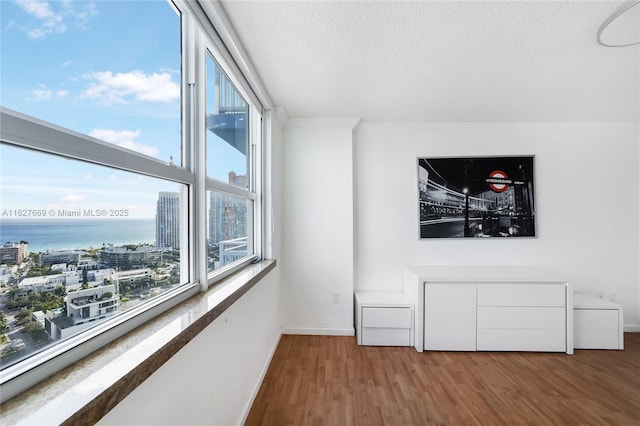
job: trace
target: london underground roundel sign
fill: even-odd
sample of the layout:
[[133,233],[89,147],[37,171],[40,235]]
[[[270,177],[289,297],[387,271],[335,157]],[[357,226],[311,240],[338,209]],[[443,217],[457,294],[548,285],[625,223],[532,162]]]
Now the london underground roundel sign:
[[500,170],[496,170],[491,172],[489,176],[486,180],[492,190],[499,193],[506,191],[509,187],[512,182],[508,177],[506,173]]

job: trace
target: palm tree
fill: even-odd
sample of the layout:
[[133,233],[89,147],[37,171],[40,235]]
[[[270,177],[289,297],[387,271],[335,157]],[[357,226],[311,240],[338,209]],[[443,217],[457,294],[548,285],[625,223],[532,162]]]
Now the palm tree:
[[10,287],[8,291],[8,296],[10,300],[15,300],[17,292],[18,292],[18,288],[16,287]]

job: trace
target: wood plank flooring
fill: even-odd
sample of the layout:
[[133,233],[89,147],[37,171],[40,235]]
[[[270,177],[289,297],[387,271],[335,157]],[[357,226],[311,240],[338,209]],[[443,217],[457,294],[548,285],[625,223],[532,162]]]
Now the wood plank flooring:
[[554,353],[482,352],[419,352],[407,347],[357,347],[355,337],[283,335],[247,420],[246,425],[472,425],[640,425],[640,333],[625,333],[625,351],[576,350],[574,355]]

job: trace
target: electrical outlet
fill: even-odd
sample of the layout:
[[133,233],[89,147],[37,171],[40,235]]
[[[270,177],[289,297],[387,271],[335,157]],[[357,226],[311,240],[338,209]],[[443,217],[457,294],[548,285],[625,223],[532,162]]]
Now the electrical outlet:
[[336,304],[340,303],[340,294],[337,292],[333,292],[332,295],[332,303]]

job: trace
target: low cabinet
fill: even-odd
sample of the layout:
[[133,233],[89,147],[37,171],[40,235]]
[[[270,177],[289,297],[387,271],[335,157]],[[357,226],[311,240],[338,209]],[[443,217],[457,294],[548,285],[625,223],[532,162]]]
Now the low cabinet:
[[414,307],[413,301],[403,293],[395,292],[356,292],[355,298],[356,302],[356,336],[358,345],[383,346],[413,346],[413,329]]
[[413,344],[417,351],[430,350],[455,351],[541,351],[573,353],[573,292],[569,283],[556,277],[554,273],[534,267],[516,266],[411,266],[404,269],[404,293],[415,300],[414,335]]
[[576,349],[611,349],[620,350],[624,349],[623,322],[623,309],[622,305],[601,299],[590,295],[579,293],[575,293],[573,306],[574,318],[574,344]]
[[563,283],[443,283],[425,282],[424,287],[424,350],[466,351],[537,351],[564,352],[572,349],[567,344],[567,286]]

